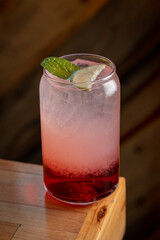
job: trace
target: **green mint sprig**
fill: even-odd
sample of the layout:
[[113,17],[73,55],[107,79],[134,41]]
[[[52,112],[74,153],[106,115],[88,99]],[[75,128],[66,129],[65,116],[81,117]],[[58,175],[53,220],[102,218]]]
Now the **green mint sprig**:
[[49,71],[52,74],[63,79],[68,79],[75,71],[80,70],[80,67],[79,67],[67,60],[63,58],[55,57],[47,57],[41,62],[41,66],[45,69]]

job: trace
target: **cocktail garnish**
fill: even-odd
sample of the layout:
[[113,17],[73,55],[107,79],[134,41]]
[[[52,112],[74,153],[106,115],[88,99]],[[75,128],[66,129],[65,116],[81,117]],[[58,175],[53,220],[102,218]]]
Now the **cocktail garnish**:
[[102,71],[103,70],[105,69],[105,65],[103,64],[99,65],[94,65],[86,67],[83,68],[77,71],[71,75],[70,80],[70,81],[74,83],[76,87],[83,89],[88,90],[92,87],[92,83]]
[[75,71],[80,70],[80,67],[79,67],[67,60],[63,58],[55,57],[48,57],[44,59],[41,64],[42,67],[47,70],[54,75],[63,79],[68,79]]

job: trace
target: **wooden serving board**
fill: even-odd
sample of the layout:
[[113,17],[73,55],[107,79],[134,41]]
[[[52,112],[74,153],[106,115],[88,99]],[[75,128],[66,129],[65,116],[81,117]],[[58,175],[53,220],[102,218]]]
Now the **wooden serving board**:
[[63,240],[120,240],[123,238],[125,230],[125,180],[124,178],[120,178],[119,185],[115,192],[107,198],[88,206],[82,207],[66,205],[55,200],[46,193],[43,186],[43,177],[42,166],[31,164],[27,164],[4,160],[0,160],[0,240],[26,240],[30,239],[35,240]]

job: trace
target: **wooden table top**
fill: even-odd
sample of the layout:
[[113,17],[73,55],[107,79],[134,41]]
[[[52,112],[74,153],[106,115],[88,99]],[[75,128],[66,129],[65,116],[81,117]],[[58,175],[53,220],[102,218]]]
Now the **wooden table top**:
[[7,160],[0,160],[0,240],[30,240],[28,239],[37,240],[62,240],[108,240],[119,240],[123,238],[125,230],[125,179],[120,177],[119,185],[115,192],[108,197],[91,205],[82,207],[68,205],[55,200],[46,193],[43,186],[43,177],[42,166],[38,165],[21,163]]

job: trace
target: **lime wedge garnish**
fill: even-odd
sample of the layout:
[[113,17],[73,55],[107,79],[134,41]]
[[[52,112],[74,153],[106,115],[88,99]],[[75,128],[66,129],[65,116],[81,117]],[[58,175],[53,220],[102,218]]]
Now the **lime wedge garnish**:
[[95,65],[89,66],[79,70],[72,74],[72,75],[70,79],[71,82],[75,83],[75,86],[82,89],[88,90],[92,87],[92,83],[105,68],[105,65],[103,64],[99,65]]
[[69,61],[63,58],[55,57],[48,57],[43,60],[41,64],[42,67],[47,70],[52,74],[63,79],[67,79],[76,71],[80,69],[80,67],[79,67],[74,64],[73,64]]

